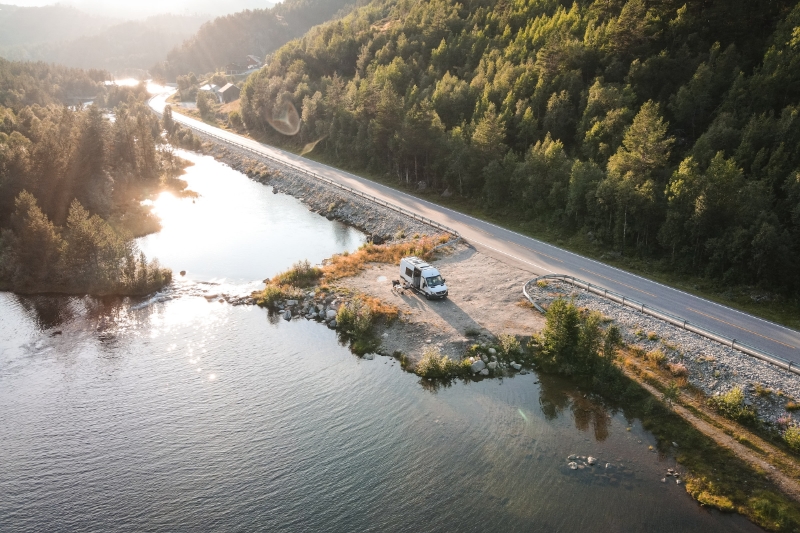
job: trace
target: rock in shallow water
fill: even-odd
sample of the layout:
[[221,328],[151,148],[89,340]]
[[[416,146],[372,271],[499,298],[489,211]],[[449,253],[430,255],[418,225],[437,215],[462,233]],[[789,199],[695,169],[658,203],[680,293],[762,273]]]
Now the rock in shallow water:
[[481,360],[477,360],[471,365],[471,369],[473,373],[477,373],[485,369],[485,363]]

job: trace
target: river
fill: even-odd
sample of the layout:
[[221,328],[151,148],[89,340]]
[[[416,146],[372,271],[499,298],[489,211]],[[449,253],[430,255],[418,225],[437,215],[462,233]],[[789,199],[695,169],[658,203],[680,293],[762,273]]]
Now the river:
[[[148,300],[0,296],[0,532],[124,531],[577,531],[728,532],[760,530],[741,517],[701,509],[675,481],[660,483],[666,468],[676,466],[673,457],[648,450],[655,440],[640,424],[582,395],[567,382],[534,374],[438,387],[402,370],[392,358],[359,359],[337,340],[336,333],[315,322],[281,320],[256,307],[235,307],[203,296],[221,291],[246,292],[298,260],[317,262],[334,253],[359,247],[364,235],[308,211],[297,199],[277,194],[208,157],[177,152],[195,163],[184,177],[200,197],[179,199],[165,193],[153,203],[164,230],[139,241],[140,248],[176,272],[175,287]],[[566,466],[569,453],[598,457],[603,469],[572,471]]]

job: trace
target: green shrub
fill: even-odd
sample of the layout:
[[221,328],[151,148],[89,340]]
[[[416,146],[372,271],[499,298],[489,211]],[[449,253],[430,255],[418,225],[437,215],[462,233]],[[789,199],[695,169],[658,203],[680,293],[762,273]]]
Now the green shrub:
[[315,285],[323,273],[321,269],[313,266],[307,260],[297,262],[288,270],[275,276],[271,281],[272,284],[279,285],[289,285],[302,288]]
[[737,387],[721,395],[710,398],[709,401],[710,405],[719,412],[722,416],[746,425],[753,425],[757,422],[756,413],[751,407],[744,405],[744,394],[741,388]]
[[229,113],[228,118],[230,126],[234,128],[239,129],[243,127],[243,120],[241,114],[238,110],[234,110]]
[[657,366],[661,366],[665,363],[666,359],[666,355],[660,350],[656,349],[651,351],[647,353],[647,358],[649,361]]
[[290,299],[302,299],[303,295],[302,291],[296,288],[284,285],[278,285],[268,284],[262,292],[256,296],[256,304],[262,307],[274,308],[279,301]]
[[800,452],[800,427],[794,426],[789,426],[786,430],[783,436],[784,440],[791,449],[796,452]]
[[359,298],[355,298],[338,309],[336,320],[340,329],[358,338],[368,336],[371,332],[373,321],[373,316],[370,308],[364,301]]
[[522,351],[521,345],[519,341],[516,336],[509,334],[501,334],[498,338],[502,352],[508,355],[513,355],[520,354]]
[[602,316],[598,313],[591,313],[584,318],[573,303],[558,299],[551,303],[547,311],[545,327],[539,337],[540,346],[537,356],[538,363],[545,370],[570,375],[591,375],[606,362],[598,356],[603,340],[603,333],[600,327]]
[[425,350],[422,358],[416,365],[414,372],[421,377],[433,379],[440,379],[450,377],[457,374],[465,373],[469,369],[470,365],[468,361],[464,360],[460,362],[455,361],[444,355],[435,347],[430,347]]
[[614,325],[610,325],[606,331],[603,343],[603,353],[604,357],[609,358],[613,357],[615,355],[617,348],[623,345],[624,342],[622,336],[618,327]]

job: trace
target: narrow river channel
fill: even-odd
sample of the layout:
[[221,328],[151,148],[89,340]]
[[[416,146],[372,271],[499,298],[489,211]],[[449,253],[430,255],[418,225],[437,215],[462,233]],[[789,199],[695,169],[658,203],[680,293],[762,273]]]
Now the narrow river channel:
[[[235,307],[204,296],[221,291],[249,292],[267,278],[305,258],[315,263],[332,254],[359,247],[364,235],[310,212],[297,199],[277,194],[210,158],[178,152],[195,163],[184,177],[200,198],[159,197],[154,208],[163,219],[163,231],[140,240],[140,248],[176,272],[175,288],[149,300],[0,296],[0,528],[1,532],[142,531],[370,531],[713,532],[760,531],[745,519],[701,509],[676,482],[661,483],[665,468],[676,466],[674,458],[648,450],[654,439],[639,424],[583,395],[568,383],[536,374],[435,388],[401,369],[392,358],[359,359],[338,342],[336,333],[315,322],[279,320],[256,307]],[[571,471],[567,466],[568,454],[598,457],[603,469]]]

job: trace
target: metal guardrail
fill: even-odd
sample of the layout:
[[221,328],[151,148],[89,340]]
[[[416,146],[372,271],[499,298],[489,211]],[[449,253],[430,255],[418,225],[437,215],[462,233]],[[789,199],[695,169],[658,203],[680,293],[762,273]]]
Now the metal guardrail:
[[528,292],[528,288],[531,284],[548,279],[560,280],[587,291],[669,323],[673,325],[729,347],[790,372],[800,375],[800,368],[790,361],[740,342],[704,328],[685,319],[648,306],[647,305],[598,285],[592,284],[569,275],[553,274],[534,278],[523,285],[523,294],[541,313],[546,312],[534,300]]
[[[288,167],[293,170],[304,174],[351,194],[362,198],[392,210],[413,219],[450,234],[460,239],[461,237],[458,232],[442,224],[402,208],[389,203],[376,197],[359,191],[313,172],[289,162],[281,160],[271,155],[260,152],[254,148],[231,140],[212,133],[197,129],[175,117],[175,121],[199,134],[211,137],[223,142],[253,153],[259,157],[265,158],[276,164]],[[150,107],[159,117],[163,114],[150,106]]]

